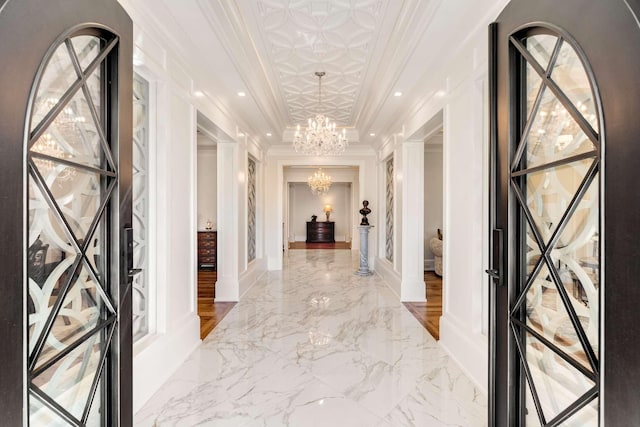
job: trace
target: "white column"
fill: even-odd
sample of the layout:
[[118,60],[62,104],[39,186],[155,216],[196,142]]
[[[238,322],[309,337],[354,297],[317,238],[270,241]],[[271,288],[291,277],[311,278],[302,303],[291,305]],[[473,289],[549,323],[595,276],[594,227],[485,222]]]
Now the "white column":
[[426,302],[426,292],[424,278],[424,145],[422,141],[407,141],[402,143],[402,226],[401,296],[401,301]]
[[239,175],[238,144],[232,141],[218,141],[217,146],[217,264],[217,276],[215,301],[239,301],[239,250],[238,246],[239,220],[237,211],[239,195],[238,177]]

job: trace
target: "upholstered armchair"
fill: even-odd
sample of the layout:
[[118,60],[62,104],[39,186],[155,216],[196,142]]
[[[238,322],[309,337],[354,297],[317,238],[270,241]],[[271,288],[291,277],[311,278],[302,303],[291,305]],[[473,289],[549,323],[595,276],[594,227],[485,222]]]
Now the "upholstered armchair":
[[440,229],[438,229],[438,237],[435,237],[430,240],[430,248],[434,255],[434,271],[438,276],[442,276],[442,259],[443,249],[442,244],[443,246],[442,234]]

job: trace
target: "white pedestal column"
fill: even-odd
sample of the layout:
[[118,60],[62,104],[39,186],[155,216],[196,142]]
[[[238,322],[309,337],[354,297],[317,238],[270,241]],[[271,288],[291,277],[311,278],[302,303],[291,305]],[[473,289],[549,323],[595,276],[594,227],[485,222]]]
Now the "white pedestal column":
[[369,269],[368,256],[368,250],[369,242],[368,238],[369,234],[369,230],[374,226],[359,226],[360,234],[360,264],[359,269],[354,273],[359,276],[369,276],[374,273]]

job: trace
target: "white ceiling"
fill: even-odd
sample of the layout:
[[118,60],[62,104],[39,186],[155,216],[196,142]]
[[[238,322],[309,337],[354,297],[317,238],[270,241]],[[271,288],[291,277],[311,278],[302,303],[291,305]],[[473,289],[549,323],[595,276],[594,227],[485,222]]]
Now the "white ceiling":
[[[181,29],[172,33],[172,38],[182,47],[186,46],[185,57],[197,57],[207,71],[207,79],[202,83],[205,93],[237,115],[245,133],[267,145],[290,141],[295,124],[303,124],[318,110],[318,82],[315,71],[326,71],[322,83],[323,111],[341,127],[347,127],[351,145],[371,144],[375,147],[382,139],[401,128],[402,120],[426,98],[435,94],[425,92],[430,74],[478,25],[479,19],[505,0],[193,0],[188,2],[175,0],[147,0],[158,26]],[[438,89],[438,96],[446,96],[445,87]],[[397,91],[404,92],[400,98],[392,95]],[[239,91],[245,92],[247,96],[237,97]]]

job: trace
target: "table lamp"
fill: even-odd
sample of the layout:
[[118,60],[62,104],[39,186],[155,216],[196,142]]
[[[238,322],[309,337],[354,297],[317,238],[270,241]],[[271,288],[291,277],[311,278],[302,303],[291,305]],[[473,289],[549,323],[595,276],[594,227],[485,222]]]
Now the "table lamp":
[[324,211],[326,214],[326,221],[329,222],[330,216],[331,211],[332,213],[332,209],[331,205],[325,205],[324,207]]

